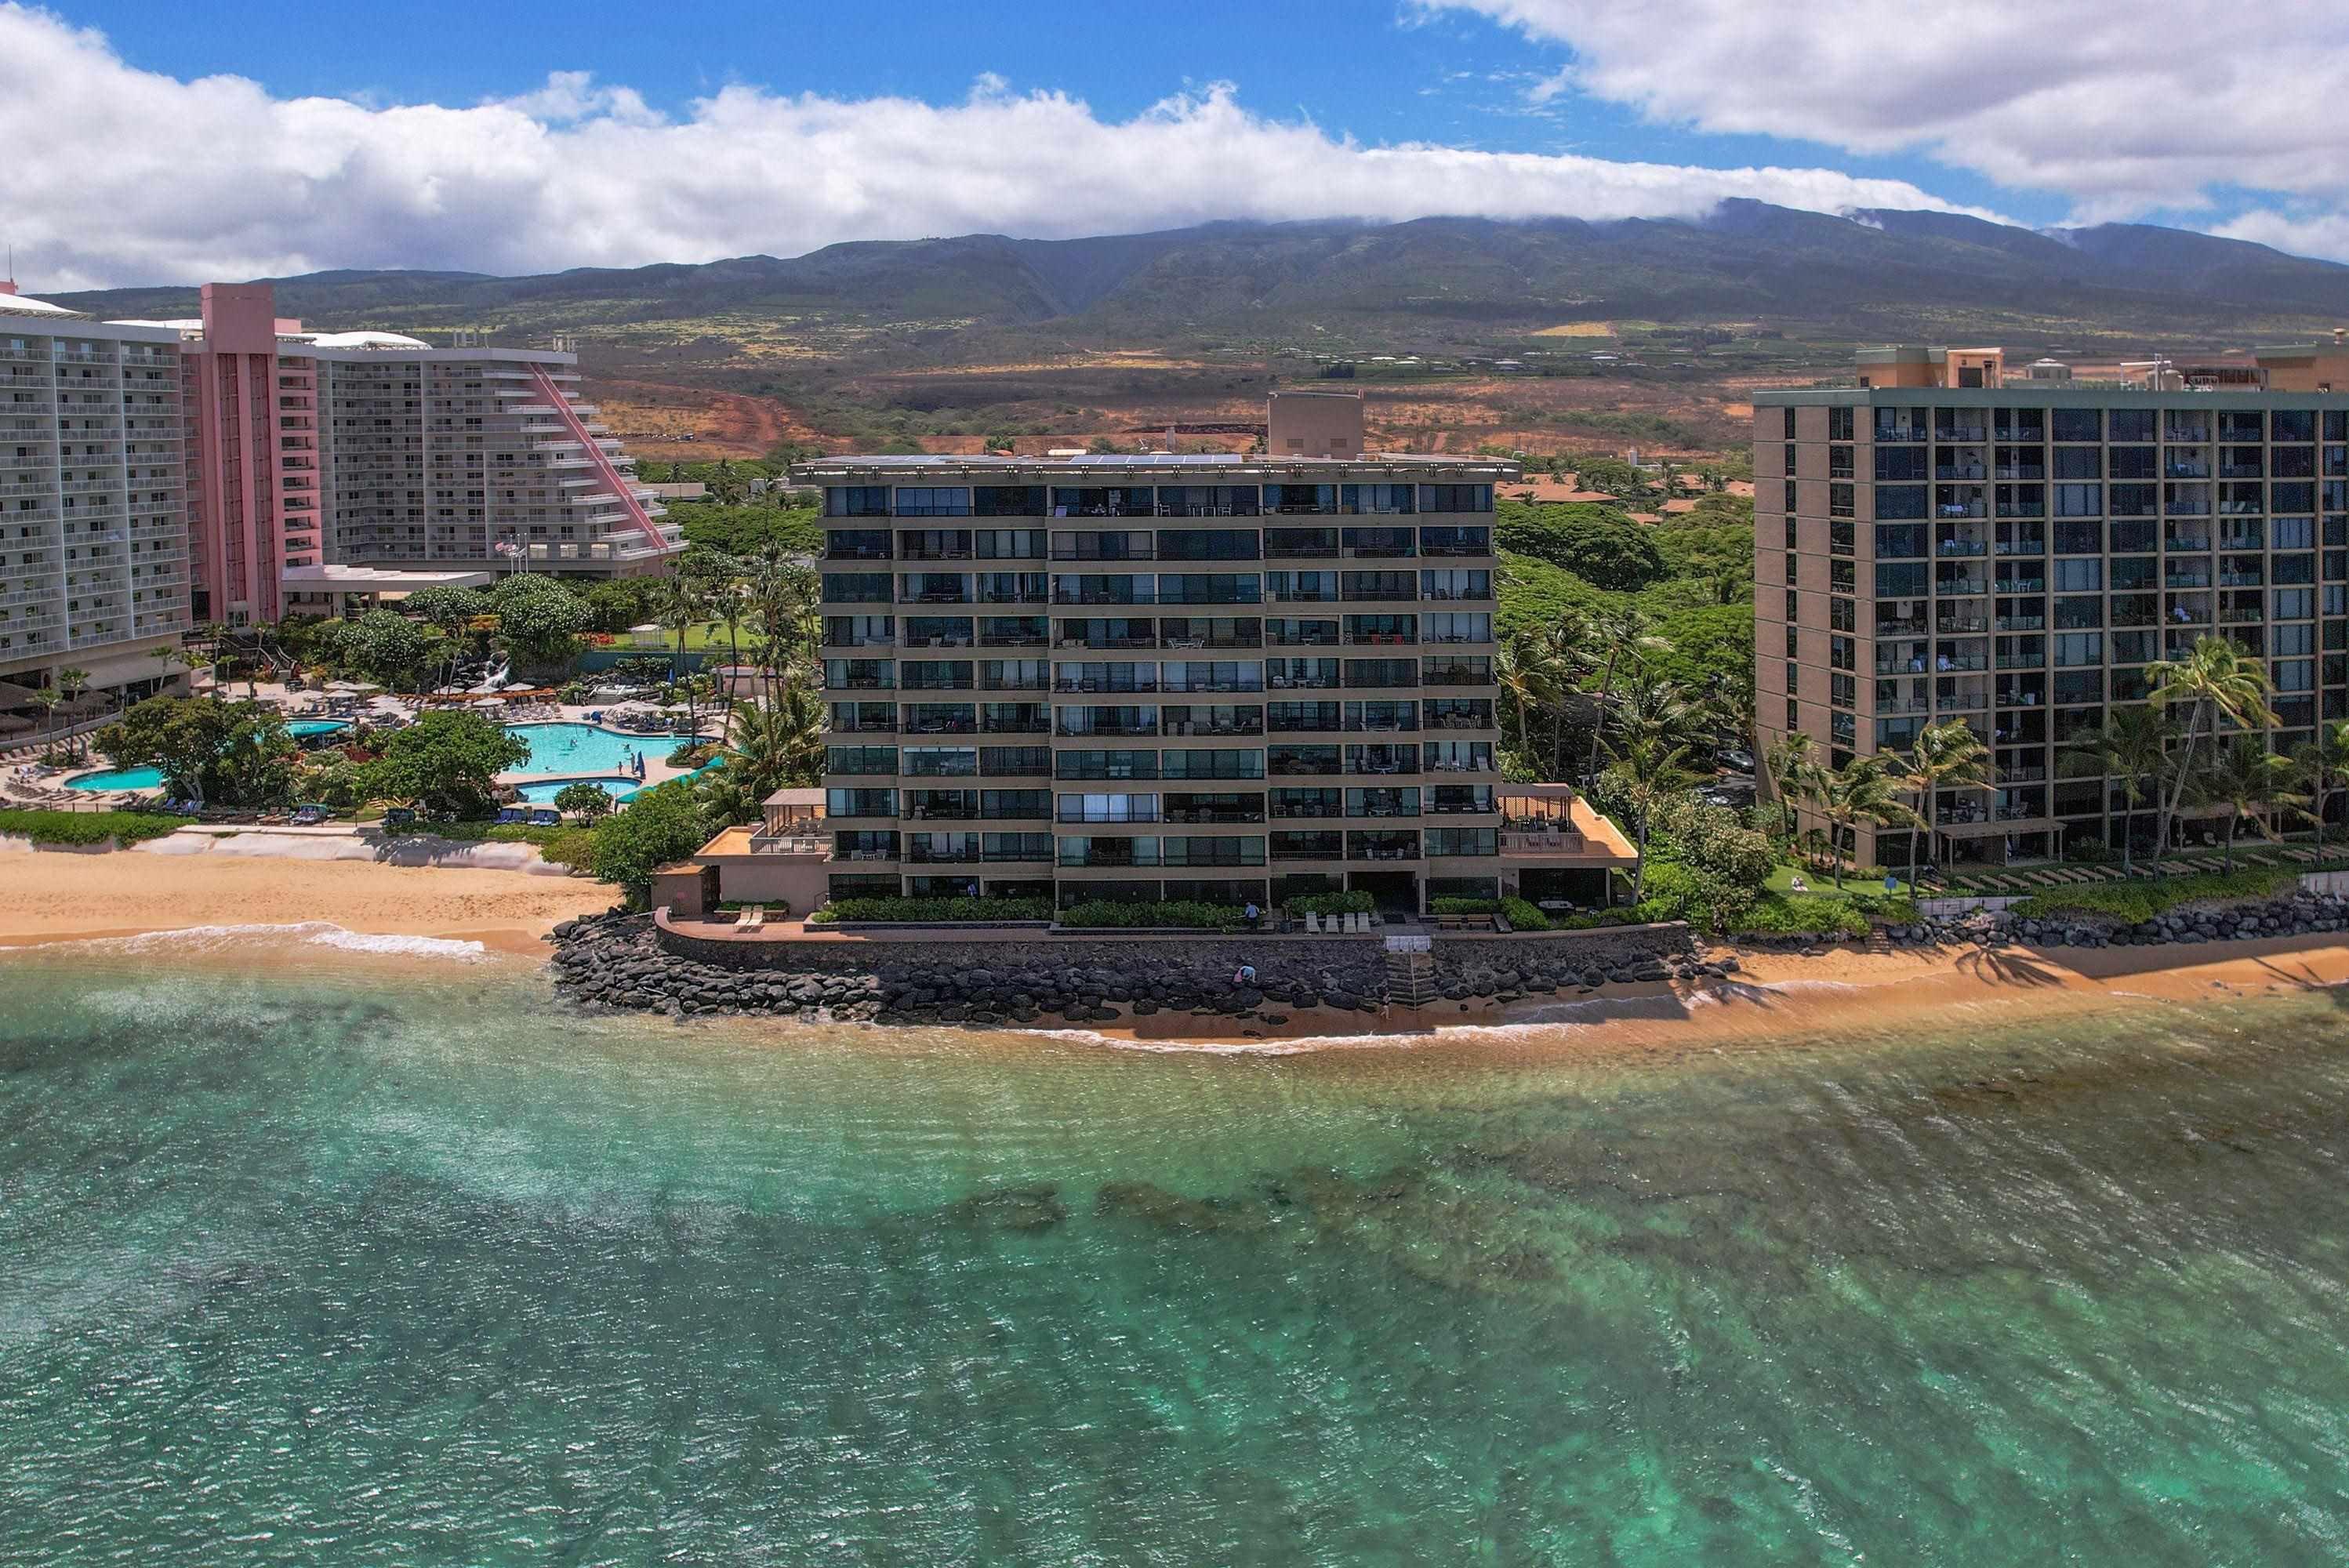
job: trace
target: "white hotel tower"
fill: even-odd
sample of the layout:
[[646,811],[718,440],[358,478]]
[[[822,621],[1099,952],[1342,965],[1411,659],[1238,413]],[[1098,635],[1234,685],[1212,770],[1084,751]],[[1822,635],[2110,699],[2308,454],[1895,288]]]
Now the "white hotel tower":
[[181,673],[156,655],[177,645],[189,623],[189,571],[182,462],[179,334],[156,327],[102,323],[17,294],[14,283],[0,282],[0,681],[32,688],[57,685],[63,669],[81,669],[92,691],[113,688],[136,696]]

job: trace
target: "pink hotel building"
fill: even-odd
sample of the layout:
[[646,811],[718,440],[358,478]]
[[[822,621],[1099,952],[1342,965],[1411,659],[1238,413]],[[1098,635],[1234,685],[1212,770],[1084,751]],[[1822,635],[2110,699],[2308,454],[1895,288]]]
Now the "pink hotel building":
[[36,689],[80,668],[92,690],[136,697],[166,681],[166,654],[192,624],[272,622],[292,609],[333,614],[348,599],[444,583],[481,584],[518,569],[574,578],[657,573],[683,547],[676,528],[578,392],[577,356],[564,350],[433,346],[380,332],[318,333],[276,315],[269,284],[206,284],[196,318],[109,322],[18,293],[0,281],[0,681]]
[[344,595],[470,580],[523,568],[576,578],[657,573],[683,548],[676,530],[579,393],[576,355],[563,350],[432,346],[401,335],[369,332],[319,334],[276,315],[269,284],[205,284],[199,319],[159,324],[179,329],[189,450],[187,499],[195,619],[239,623],[275,620],[289,608],[332,609]]

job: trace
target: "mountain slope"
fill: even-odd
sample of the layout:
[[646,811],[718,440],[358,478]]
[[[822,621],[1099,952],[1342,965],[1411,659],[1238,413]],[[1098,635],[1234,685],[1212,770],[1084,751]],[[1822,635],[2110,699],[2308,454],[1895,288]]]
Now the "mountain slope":
[[[1738,201],[1699,221],[1427,219],[1406,222],[1217,223],[1154,233],[1040,242],[995,235],[837,244],[790,260],[764,256],[502,279],[464,273],[336,272],[277,280],[280,309],[327,325],[429,328],[490,322],[524,326],[653,324],[746,315],[844,325],[972,324],[1073,335],[1254,335],[1309,331],[1324,322],[1519,330],[1581,317],[1800,322],[1831,331],[1882,333],[1920,322],[2075,319],[2118,329],[2220,335],[2288,318],[2349,319],[2349,268],[2192,232],[2126,223],[2044,233],[1953,214],[1879,211],[1840,217]],[[114,316],[192,315],[196,290],[185,287],[58,295],[61,303]]]

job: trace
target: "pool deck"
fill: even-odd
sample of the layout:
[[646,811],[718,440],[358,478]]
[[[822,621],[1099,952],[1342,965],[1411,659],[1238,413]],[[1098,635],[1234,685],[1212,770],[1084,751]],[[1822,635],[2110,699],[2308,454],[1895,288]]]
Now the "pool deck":
[[[94,757],[87,766],[52,770],[35,779],[19,779],[12,770],[0,775],[0,800],[66,810],[106,810],[156,794],[154,789],[99,789],[69,788],[65,781],[80,773],[109,771],[103,758]],[[642,789],[687,776],[692,769],[672,767],[666,758],[678,743],[676,738],[619,730],[605,725],[595,727],[640,745],[647,765]],[[618,777],[622,770],[615,765],[562,773],[503,772],[497,777],[501,784],[554,784]],[[289,693],[280,685],[259,683],[258,699],[284,708],[289,719],[321,717],[296,714],[294,709],[317,701],[317,694],[306,691]],[[412,703],[385,695],[366,699],[353,718],[363,721],[372,716],[414,718],[417,709]],[[609,710],[611,705],[555,705],[556,715],[510,722],[589,724],[588,712]],[[705,720],[704,733],[712,727]]]

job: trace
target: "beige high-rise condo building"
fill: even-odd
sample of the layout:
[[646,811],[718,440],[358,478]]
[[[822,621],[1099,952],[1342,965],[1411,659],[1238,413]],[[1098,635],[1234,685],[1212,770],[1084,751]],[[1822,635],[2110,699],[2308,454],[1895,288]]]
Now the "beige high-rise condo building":
[[1389,908],[1419,912],[1431,895],[1490,896],[1551,875],[1591,903],[1604,897],[1602,863],[1578,837],[1502,832],[1495,656],[1494,489],[1518,470],[1491,459],[1364,453],[1359,397],[1281,397],[1273,407],[1267,456],[868,457],[824,459],[796,470],[824,494],[823,650],[829,709],[826,815],[833,896],[937,892],[1270,902],[1326,888],[1369,891]]
[[[2147,358],[2094,374],[2045,361],[2009,373],[1997,348],[1863,350],[1850,387],[1755,396],[1757,696],[1764,744],[1798,730],[1834,765],[1856,754],[1905,752],[1927,724],[1965,722],[1992,749],[1994,789],[1945,791],[1937,812],[1959,862],[2002,862],[2153,840],[2155,812],[2068,748],[2117,708],[2147,698],[2148,663],[2180,656],[2202,634],[2226,635],[2265,662],[2280,725],[2265,738],[2279,750],[2311,737],[2319,722],[2349,716],[2349,342],[2323,343],[2187,360]],[[1860,863],[1906,865],[1909,835],[1859,827],[1850,849]]]

